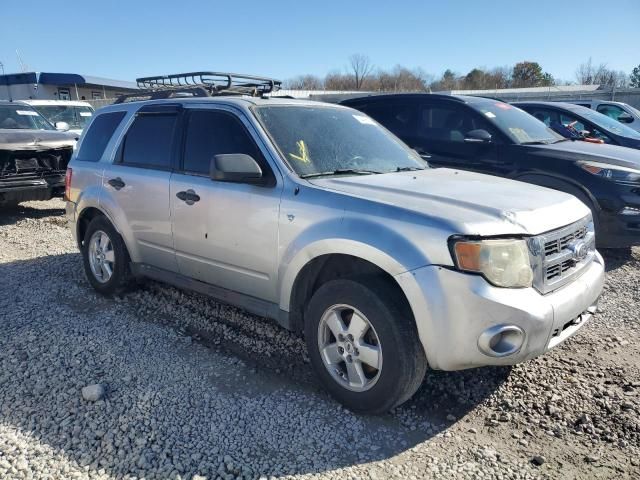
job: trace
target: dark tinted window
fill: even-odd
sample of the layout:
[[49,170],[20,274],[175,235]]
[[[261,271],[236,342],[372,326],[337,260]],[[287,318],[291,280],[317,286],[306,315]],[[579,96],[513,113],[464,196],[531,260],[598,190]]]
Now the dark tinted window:
[[111,112],[98,115],[93,122],[86,133],[76,159],[80,161],[85,161],[96,162],[100,160],[108,143],[117,127],[125,116],[125,112]]
[[613,143],[611,138],[593,125],[587,125],[573,115],[562,113],[560,117],[561,124],[565,127],[575,132],[579,138],[583,134],[590,138],[595,138],[603,141],[606,143]]
[[529,107],[523,109],[526,111],[537,119],[543,122],[547,126],[553,128],[555,123],[559,122],[559,116],[557,112],[553,110],[542,109],[542,108]]
[[429,140],[433,140],[457,142],[463,142],[468,132],[477,129],[483,129],[488,131],[493,134],[491,127],[476,116],[470,110],[453,105],[430,105],[428,104],[421,107],[418,130],[418,135],[423,138]]
[[145,167],[152,167],[166,169],[171,167],[171,150],[173,142],[174,130],[177,118],[176,113],[144,113],[138,115],[129,129],[125,138],[122,156],[122,163]]
[[210,162],[216,154],[244,154],[252,156],[261,166],[264,173],[268,170],[256,145],[239,120],[230,114],[224,112],[204,111],[193,111],[188,116],[183,168],[187,172],[209,175]]
[[415,136],[418,109],[414,103],[410,104],[401,102],[399,103],[373,102],[375,103],[355,106],[357,109],[362,111],[376,120],[386,128],[396,135],[401,138],[411,137]]

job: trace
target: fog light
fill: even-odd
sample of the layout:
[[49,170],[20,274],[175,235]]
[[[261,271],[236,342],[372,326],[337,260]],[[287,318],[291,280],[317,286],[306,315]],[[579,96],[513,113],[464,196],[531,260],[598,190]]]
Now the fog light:
[[524,342],[525,336],[524,332],[520,327],[513,325],[496,325],[484,331],[480,336],[478,340],[478,348],[485,354],[494,357],[503,357],[511,355],[518,352],[521,348]]
[[627,206],[621,210],[619,214],[626,215],[640,215],[640,208],[639,208]]

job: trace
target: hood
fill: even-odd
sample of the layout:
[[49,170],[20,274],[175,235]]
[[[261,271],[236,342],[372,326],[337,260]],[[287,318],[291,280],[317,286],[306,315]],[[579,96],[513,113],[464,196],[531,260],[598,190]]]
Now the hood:
[[77,135],[71,133],[52,130],[28,130],[6,129],[0,129],[0,150],[40,150],[56,148],[71,147],[75,145],[77,139]]
[[316,186],[409,211],[431,219],[439,219],[440,223],[449,225],[453,233],[484,236],[521,234],[526,235],[535,235],[562,227],[583,218],[590,213],[588,208],[573,196],[553,190],[521,182],[493,176],[443,168],[420,171],[343,177],[320,178],[309,181]]
[[601,144],[597,144],[581,141],[564,141],[555,144],[545,145],[530,145],[521,147],[531,150],[532,155],[541,155],[573,161],[584,160],[588,160],[631,168],[640,169],[640,150],[615,145]]

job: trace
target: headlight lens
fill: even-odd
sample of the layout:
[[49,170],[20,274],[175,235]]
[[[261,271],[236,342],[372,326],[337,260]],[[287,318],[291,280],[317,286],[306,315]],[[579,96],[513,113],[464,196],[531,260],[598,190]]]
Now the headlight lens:
[[499,287],[516,288],[531,287],[533,279],[533,273],[529,257],[526,241],[519,239],[492,239],[475,241],[467,240],[457,240],[453,246],[454,260],[458,268],[463,271],[480,273],[491,283]]
[[637,183],[640,183],[640,170],[636,169],[596,162],[588,161],[582,161],[577,163],[581,168],[592,174],[614,181]]

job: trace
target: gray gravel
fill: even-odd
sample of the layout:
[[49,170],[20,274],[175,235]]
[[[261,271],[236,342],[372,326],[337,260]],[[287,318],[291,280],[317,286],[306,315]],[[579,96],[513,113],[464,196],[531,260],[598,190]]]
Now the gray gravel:
[[17,212],[0,215],[0,479],[117,478],[174,479],[291,478],[381,479],[392,478],[640,478],[640,248],[629,255],[607,254],[609,274],[600,314],[573,339],[541,358],[513,368],[489,368],[450,373],[432,372],[414,399],[389,414],[378,417],[359,416],[346,411],[323,392],[310,369],[303,340],[272,323],[202,297],[149,281],[122,298],[108,299],[96,295],[85,280],[79,256],[65,224],[61,200],[25,203]]

